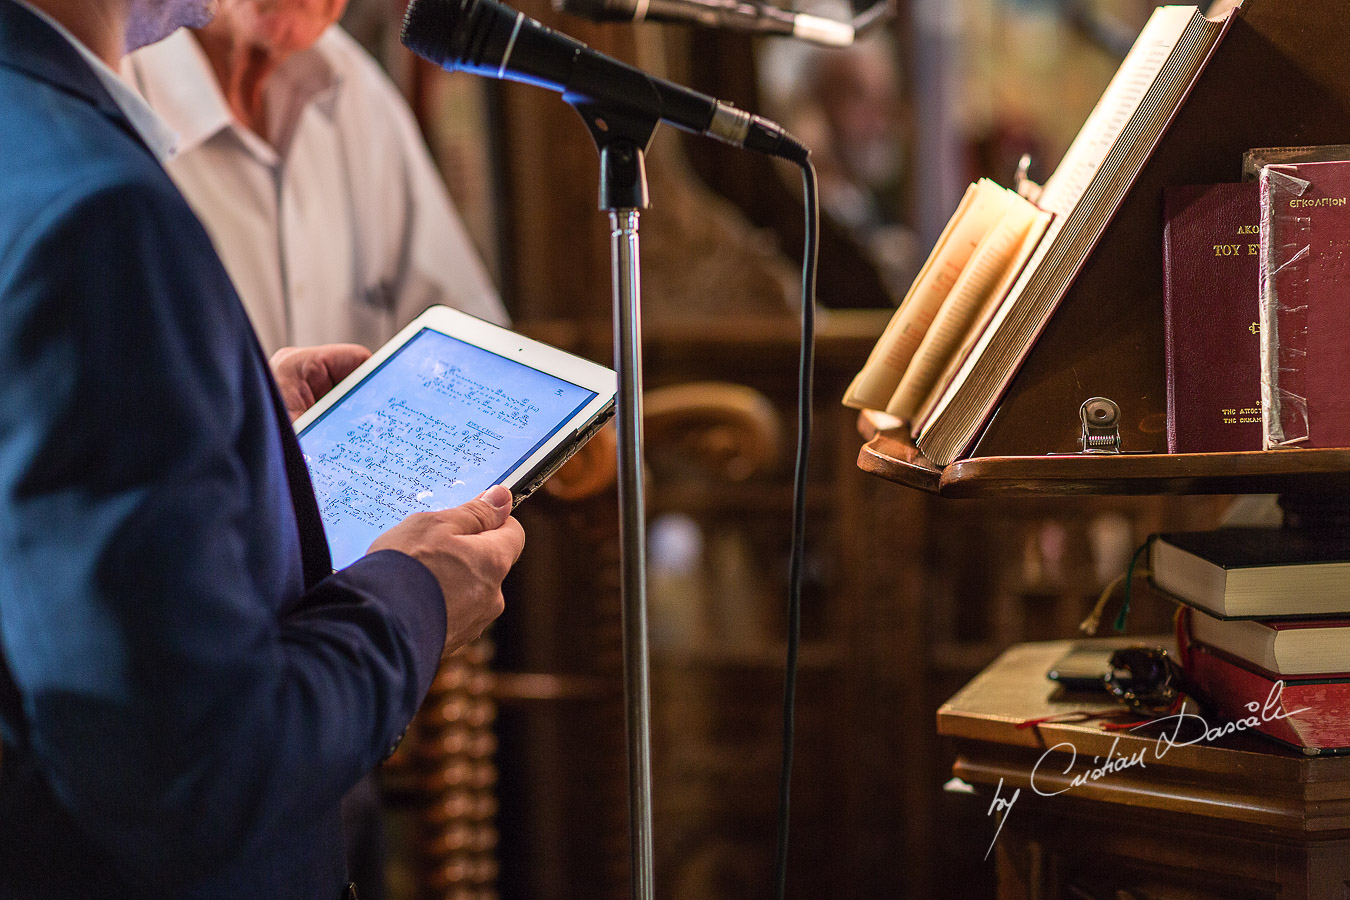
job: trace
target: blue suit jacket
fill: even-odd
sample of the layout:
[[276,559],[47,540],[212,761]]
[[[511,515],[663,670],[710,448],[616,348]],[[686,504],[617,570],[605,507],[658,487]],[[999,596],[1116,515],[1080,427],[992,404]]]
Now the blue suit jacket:
[[77,52],[44,22],[9,0],[0,0],[0,739],[0,898],[149,897],[336,898],[345,884],[338,811],[343,792],[386,755],[414,713],[434,674],[446,628],[440,589],[425,566],[387,550],[333,576],[304,463],[249,323],[203,228]]

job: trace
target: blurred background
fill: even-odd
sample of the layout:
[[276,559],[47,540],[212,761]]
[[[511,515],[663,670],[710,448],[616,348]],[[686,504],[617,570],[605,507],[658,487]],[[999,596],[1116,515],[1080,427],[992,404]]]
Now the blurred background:
[[[916,493],[858,472],[856,415],[838,402],[970,181],[984,175],[1010,186],[1020,157],[1030,154],[1032,180],[1048,177],[1156,4],[1148,0],[895,0],[893,20],[842,51],[675,25],[596,25],[556,13],[545,0],[521,0],[525,13],[627,62],[782,122],[814,150],[824,205],[814,441],[810,489],[789,895],[798,898],[986,898],[994,896],[989,818],[973,798],[943,791],[952,758],[933,728],[936,707],[1013,642],[1068,637],[1149,532],[1214,526],[1225,498],[1102,497],[953,501]],[[648,454],[656,886],[662,900],[756,900],[770,896],[780,739],[802,228],[799,175],[764,158],[661,128],[648,157],[652,206],[642,217],[643,330]],[[393,896],[522,900],[629,896],[616,498],[601,448],[581,471],[519,509],[530,543],[508,586],[508,613],[484,640],[451,662],[385,780],[392,798]],[[436,70],[397,46],[403,0],[352,0],[344,25],[383,60],[414,106],[446,180],[519,330],[607,363],[611,361],[609,222],[597,208],[598,156],[577,115],[552,92]],[[1143,596],[1131,617],[1132,633],[1167,631],[1170,605]],[[845,20],[862,10],[825,1],[802,11]]]

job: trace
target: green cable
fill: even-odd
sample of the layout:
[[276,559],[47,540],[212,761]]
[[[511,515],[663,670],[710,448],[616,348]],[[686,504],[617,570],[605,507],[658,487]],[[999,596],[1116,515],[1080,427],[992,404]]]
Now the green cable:
[[1113,626],[1114,630],[1118,633],[1125,633],[1126,626],[1131,600],[1131,592],[1135,568],[1141,555],[1150,547],[1153,538],[1149,537],[1134,553],[1127,569],[1122,606]]

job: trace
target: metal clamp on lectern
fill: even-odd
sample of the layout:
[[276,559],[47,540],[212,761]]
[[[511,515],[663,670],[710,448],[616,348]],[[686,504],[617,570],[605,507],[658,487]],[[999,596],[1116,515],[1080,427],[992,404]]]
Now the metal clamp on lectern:
[[1085,401],[1080,408],[1081,432],[1080,445],[1082,454],[1119,454],[1121,441],[1119,430],[1120,414],[1119,406],[1112,400],[1102,397],[1093,397]]

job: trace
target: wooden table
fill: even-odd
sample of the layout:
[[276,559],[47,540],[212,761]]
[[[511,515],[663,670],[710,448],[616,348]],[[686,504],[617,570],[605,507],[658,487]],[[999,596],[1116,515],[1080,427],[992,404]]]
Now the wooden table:
[[[1171,736],[1175,728],[1110,733],[1094,722],[1016,727],[1027,720],[1078,710],[1103,711],[1114,704],[1076,698],[1052,699],[1057,689],[1045,674],[1073,641],[1022,644],[1009,650],[938,710],[938,732],[954,739],[958,755],[953,772],[989,802],[988,834],[997,857],[1000,899],[1171,900],[1274,898],[1281,900],[1343,900],[1350,897],[1350,757],[1306,757],[1250,735],[1231,735],[1212,742],[1178,745],[1199,731],[1181,732],[1174,747],[1159,735]],[[1088,775],[1109,763],[1097,779]]]

